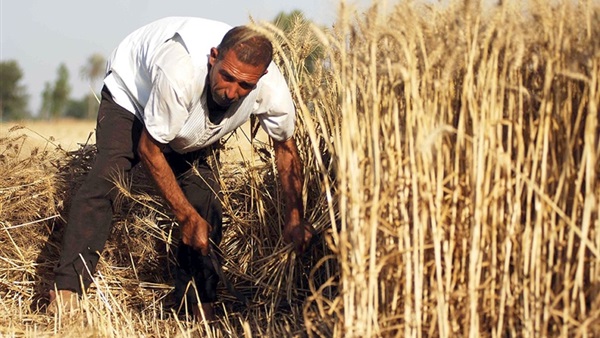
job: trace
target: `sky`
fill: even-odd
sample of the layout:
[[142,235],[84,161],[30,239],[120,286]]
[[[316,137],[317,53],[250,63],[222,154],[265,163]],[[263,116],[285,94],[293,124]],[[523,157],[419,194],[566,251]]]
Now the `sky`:
[[[289,12],[295,9],[301,10],[306,17],[317,23],[329,26],[335,21],[338,4],[338,0],[217,0],[210,1],[194,0],[111,0],[96,1],[75,0],[0,0],[0,61],[16,60],[23,72],[21,84],[25,86],[29,99],[29,110],[34,115],[38,114],[41,103],[41,96],[45,83],[54,83],[59,65],[64,62],[69,71],[72,99],[81,99],[91,91],[89,82],[81,80],[80,71],[89,57],[96,52],[108,57],[119,41],[132,31],[154,20],[168,16],[197,16],[225,22],[234,26],[247,23],[250,17],[258,21],[264,20],[271,21],[280,11]],[[345,1],[356,4],[360,10],[372,2],[365,0]],[[101,88],[94,88],[97,92]],[[97,86],[101,85],[99,80]]]

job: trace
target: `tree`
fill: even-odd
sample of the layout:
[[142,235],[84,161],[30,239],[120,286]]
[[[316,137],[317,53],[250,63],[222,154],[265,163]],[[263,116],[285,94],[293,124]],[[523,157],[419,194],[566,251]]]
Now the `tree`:
[[297,21],[306,22],[307,20],[304,15],[302,11],[298,10],[294,10],[288,13],[281,12],[277,15],[273,21],[274,24],[284,32],[288,33],[292,30],[294,26]]
[[50,117],[50,112],[52,108],[52,90],[53,92],[52,86],[50,83],[46,82],[42,94],[42,104],[40,112],[40,117],[47,119],[51,118]]
[[79,100],[70,99],[66,107],[64,116],[79,119],[84,119],[88,117],[89,105],[93,105],[92,110],[97,111],[99,105],[93,94],[89,94]]
[[274,25],[278,27],[295,45],[289,47],[294,49],[299,58],[303,59],[304,66],[309,73],[312,73],[315,69],[316,62],[323,57],[323,47],[317,43],[317,39],[310,29],[310,20],[306,18],[302,11],[298,10],[294,10],[288,13],[280,12],[273,21]]
[[13,60],[0,62],[0,122],[7,120],[13,120],[26,118],[30,116],[29,112],[27,110],[28,98],[25,87],[19,83],[23,76],[22,71],[17,62]]
[[57,73],[57,78],[53,87],[50,89],[49,93],[51,93],[50,98],[50,102],[49,104],[50,108],[49,112],[52,118],[56,118],[61,116],[63,114],[69,99],[71,88],[69,84],[69,73],[66,66],[63,62],[59,67]]
[[[95,53],[88,58],[87,62],[80,70],[80,75],[82,79],[90,81],[90,86],[92,90],[96,89],[96,81],[104,76],[105,72],[106,65],[106,61],[104,57],[99,53]],[[87,118],[92,118],[95,112],[98,105],[94,103],[97,102],[96,98],[92,95],[88,95],[87,114]]]

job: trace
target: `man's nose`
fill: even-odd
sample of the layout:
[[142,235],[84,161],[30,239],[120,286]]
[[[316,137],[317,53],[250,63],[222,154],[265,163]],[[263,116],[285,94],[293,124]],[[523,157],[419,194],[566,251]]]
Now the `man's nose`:
[[238,94],[236,89],[235,86],[231,86],[227,89],[226,93],[227,99],[231,101],[236,101],[238,98]]

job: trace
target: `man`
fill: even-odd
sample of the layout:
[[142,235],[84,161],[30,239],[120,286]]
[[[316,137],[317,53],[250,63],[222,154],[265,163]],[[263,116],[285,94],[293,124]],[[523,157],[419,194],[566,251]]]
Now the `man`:
[[119,44],[109,59],[98,116],[96,134],[98,152],[96,161],[82,186],[73,199],[63,240],[61,256],[55,272],[55,291],[50,292],[51,303],[56,303],[57,297],[69,301],[74,295],[82,293],[91,283],[91,277],[109,234],[116,192],[113,181],[116,173],[127,173],[138,161],[142,163],[169,205],[180,227],[182,236],[177,255],[178,264],[176,276],[175,295],[191,304],[195,316],[201,314],[196,295],[189,283],[195,281],[205,318],[212,319],[218,277],[208,257],[211,242],[220,243],[222,215],[219,184],[206,158],[212,144],[248,120],[254,114],[273,141],[277,166],[286,202],[284,241],[292,243],[297,253],[303,253],[311,239],[312,227],[304,222],[301,196],[302,178],[299,158],[293,137],[295,112],[290,93],[283,77],[272,61],[272,46],[267,38],[244,26],[233,28],[223,23],[197,18],[172,17],[159,20],[134,31]]

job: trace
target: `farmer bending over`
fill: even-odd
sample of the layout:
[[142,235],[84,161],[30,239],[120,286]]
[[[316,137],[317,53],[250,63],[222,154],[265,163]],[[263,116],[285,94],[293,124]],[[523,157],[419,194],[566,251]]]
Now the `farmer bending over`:
[[[292,244],[297,252],[302,253],[311,239],[312,227],[303,220],[301,164],[294,139],[295,110],[289,90],[282,75],[272,60],[272,45],[267,38],[244,26],[233,28],[223,23],[199,18],[172,17],[159,20],[134,31],[121,42],[109,58],[97,120],[97,158],[85,181],[73,199],[63,240],[59,263],[55,270],[55,291],[50,292],[51,304],[56,304],[57,295],[64,299],[82,293],[91,283],[91,277],[110,232],[117,191],[113,182],[116,173],[128,173],[137,162],[143,163],[179,223],[182,236],[177,255],[175,294],[181,302],[186,299],[197,317],[200,311],[194,289],[187,284],[195,280],[205,317],[214,319],[213,304],[216,300],[216,290],[219,277],[207,258],[211,241],[218,245],[222,236],[222,212],[219,183],[207,160],[208,151],[219,139],[244,123],[254,114],[273,141],[276,161],[286,202],[284,241]],[[191,170],[193,164],[201,176]]]

